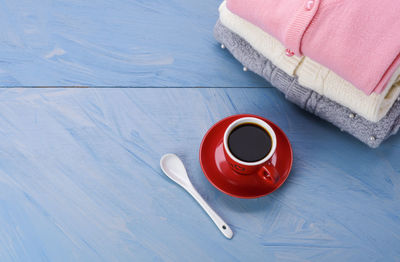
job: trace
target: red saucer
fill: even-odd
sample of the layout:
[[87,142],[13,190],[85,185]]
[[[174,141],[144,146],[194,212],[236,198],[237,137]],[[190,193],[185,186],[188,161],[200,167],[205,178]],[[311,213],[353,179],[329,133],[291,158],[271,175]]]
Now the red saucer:
[[[223,192],[234,197],[245,198],[256,198],[264,196],[271,193],[281,186],[287,178],[291,170],[293,159],[292,149],[289,140],[280,128],[270,121],[264,118],[255,115],[243,114],[228,117],[220,121],[210,128],[204,137],[200,146],[200,163],[203,171],[208,180],[218,189]],[[223,150],[223,136],[226,129],[231,123],[237,119],[244,117],[255,117],[265,121],[273,128],[276,134],[278,147],[271,159],[272,163],[278,171],[281,176],[275,185],[268,183],[257,174],[243,175],[236,173],[231,169],[225,158]]]

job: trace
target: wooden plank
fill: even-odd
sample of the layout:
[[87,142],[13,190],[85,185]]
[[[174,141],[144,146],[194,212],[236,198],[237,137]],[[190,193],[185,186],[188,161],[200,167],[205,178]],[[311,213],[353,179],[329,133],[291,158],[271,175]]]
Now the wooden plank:
[[201,0],[126,1],[122,0],[75,1],[65,0],[52,1],[4,0],[0,5],[0,86],[69,86],[73,85],[94,86],[170,86],[245,87],[249,86],[260,87],[270,85],[252,73],[243,74],[241,65],[231,57],[227,51],[221,49],[213,37],[213,27],[218,18],[218,7],[221,1],[213,0]]

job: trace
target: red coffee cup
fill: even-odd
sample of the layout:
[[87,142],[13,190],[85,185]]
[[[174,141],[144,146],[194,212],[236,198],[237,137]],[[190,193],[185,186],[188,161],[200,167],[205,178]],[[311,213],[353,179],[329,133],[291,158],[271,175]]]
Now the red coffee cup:
[[[262,120],[257,118],[251,117],[244,117],[236,120],[229,125],[224,134],[223,145],[225,157],[231,168],[239,175],[251,175],[255,174],[263,177],[266,181],[274,184],[279,180],[279,176],[278,172],[274,166],[271,162],[271,158],[272,158],[275,152],[277,145],[277,141],[275,133],[273,129],[269,124]],[[262,159],[255,162],[246,162],[239,159],[233,155],[229,148],[228,144],[228,140],[229,136],[234,129],[240,125],[244,124],[251,124],[256,125],[264,129],[269,135],[271,139],[271,147],[269,153]]]

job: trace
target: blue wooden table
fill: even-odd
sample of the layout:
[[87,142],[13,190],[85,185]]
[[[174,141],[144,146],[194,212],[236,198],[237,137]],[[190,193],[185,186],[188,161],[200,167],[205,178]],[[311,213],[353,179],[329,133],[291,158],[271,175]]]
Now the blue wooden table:
[[85,1],[81,0],[43,0],[39,1],[23,0],[3,0],[0,4],[0,86],[63,86],[67,85],[116,86],[188,86],[227,87],[256,86],[261,87],[267,84],[259,78],[249,78],[240,73],[241,67],[233,58],[220,51],[219,46],[214,39],[212,33],[213,27],[218,18],[218,7],[222,0],[112,0]]
[[[271,88],[260,88],[271,85],[249,72],[243,73],[241,65],[219,47],[212,35],[212,28],[217,19],[220,0],[106,1],[59,0],[53,1],[3,0],[0,4],[0,86],[107,86],[111,88],[0,89],[0,261],[400,261],[400,136],[393,137],[376,150],[370,149],[352,137],[287,102],[279,92]],[[222,118],[237,113],[251,113],[269,118],[286,132],[294,148],[294,166],[290,176],[282,188],[264,198],[249,200],[233,198],[215,189],[202,174],[198,159],[199,143],[209,127]],[[184,161],[192,181],[200,193],[235,231],[233,240],[226,240],[206,215],[189,195],[163,175],[158,165],[160,157],[167,152],[177,153]],[[115,88],[120,86],[173,87],[180,88]],[[182,87],[245,87],[241,88],[181,88]]]
[[[394,137],[377,149],[370,149],[347,134],[288,103],[279,92],[271,88],[232,88],[228,89],[188,88],[152,88],[28,89],[0,89],[0,261],[398,261],[400,257],[400,161],[400,136]],[[204,134],[213,123],[227,116],[239,113],[251,113],[266,117],[280,126],[288,136],[294,148],[294,166],[290,176],[282,188],[263,198],[248,200],[230,197],[215,189],[202,174],[198,159],[199,145]],[[163,175],[159,167],[159,158],[167,152],[175,152],[183,159],[192,181],[200,193],[234,230],[236,236],[231,240],[225,239],[193,199],[183,190]]]

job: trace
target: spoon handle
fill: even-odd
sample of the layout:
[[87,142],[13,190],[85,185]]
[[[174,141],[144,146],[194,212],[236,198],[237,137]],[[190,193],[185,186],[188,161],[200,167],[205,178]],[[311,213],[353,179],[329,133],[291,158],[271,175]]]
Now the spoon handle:
[[188,192],[192,195],[192,196],[199,204],[205,211],[213,221],[221,232],[226,238],[231,239],[233,236],[233,232],[231,229],[223,219],[212,209],[196,190],[193,186]]

